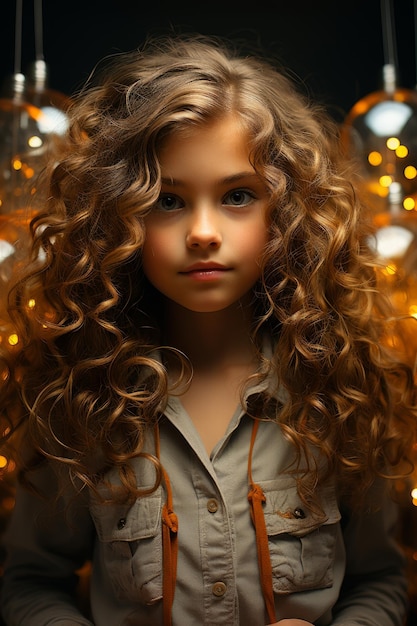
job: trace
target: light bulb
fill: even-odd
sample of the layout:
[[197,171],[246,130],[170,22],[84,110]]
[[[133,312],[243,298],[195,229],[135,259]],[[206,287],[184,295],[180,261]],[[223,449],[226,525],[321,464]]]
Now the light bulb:
[[41,110],[31,104],[2,98],[0,102],[0,211],[3,215],[26,207],[35,190],[36,180],[44,165],[48,146],[48,135],[41,130],[43,114]]
[[374,212],[376,222],[386,224],[392,220],[407,223],[411,221],[414,230],[417,213],[417,91],[397,88],[393,90],[382,90],[371,93],[356,103],[347,115],[342,128],[342,141],[350,154],[356,158],[361,169],[362,189],[365,198]]
[[4,87],[0,101],[0,342],[7,351],[12,352],[19,349],[19,338],[12,327],[7,310],[7,294],[14,272],[27,264],[29,258],[30,240],[29,225],[32,218],[40,208],[45,198],[41,189],[37,188],[38,178],[45,165],[55,141],[67,128],[67,117],[66,112],[69,102],[69,98],[46,87],[46,65],[42,62],[36,62],[31,75],[31,82],[27,82],[25,75],[17,74],[11,77],[8,87]]
[[[12,76],[8,87],[3,88],[4,97],[0,98],[0,213],[4,214],[23,209],[30,205],[35,209],[34,200],[37,178],[43,168],[56,137],[66,132],[68,122],[66,112],[70,99],[56,91],[47,89],[39,78],[40,72],[38,68],[38,79],[28,83],[25,76],[18,74]],[[35,197],[41,201],[41,197],[38,193]],[[37,62],[36,67],[44,67]]]
[[345,118],[341,131],[342,143],[347,151],[358,162],[360,178],[359,185],[361,194],[373,216],[375,232],[370,242],[381,262],[377,275],[379,285],[389,298],[400,316],[405,316],[402,325],[402,342],[397,334],[392,337],[392,345],[400,348],[405,359],[413,366],[416,359],[417,337],[415,322],[417,318],[417,91],[396,87],[394,69],[389,64],[384,68],[384,89],[369,94],[356,103]]

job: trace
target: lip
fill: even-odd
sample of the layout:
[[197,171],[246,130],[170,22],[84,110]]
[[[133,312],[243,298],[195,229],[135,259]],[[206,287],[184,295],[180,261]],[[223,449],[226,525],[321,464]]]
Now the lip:
[[187,274],[195,272],[226,271],[229,269],[221,264],[213,262],[197,262],[187,267],[179,273],[183,274]]
[[199,262],[189,266],[179,273],[199,281],[209,281],[218,280],[225,272],[230,271],[230,268],[220,264],[211,262],[203,263]]

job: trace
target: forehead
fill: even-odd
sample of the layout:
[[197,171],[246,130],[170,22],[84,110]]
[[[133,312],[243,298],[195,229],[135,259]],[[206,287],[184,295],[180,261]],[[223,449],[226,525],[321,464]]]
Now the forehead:
[[249,159],[250,143],[249,133],[238,116],[230,114],[223,117],[203,124],[183,126],[173,130],[164,140],[158,151],[158,158],[162,167],[168,163],[172,165],[179,162],[181,156],[185,157],[203,159],[205,154],[208,158],[214,154],[223,154],[235,159]]

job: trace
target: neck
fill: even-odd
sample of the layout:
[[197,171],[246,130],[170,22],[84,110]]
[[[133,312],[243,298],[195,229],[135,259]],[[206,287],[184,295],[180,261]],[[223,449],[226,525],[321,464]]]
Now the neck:
[[206,369],[214,366],[218,367],[249,363],[254,360],[255,350],[251,338],[251,328],[252,312],[251,308],[240,303],[221,311],[210,313],[197,313],[170,302],[166,309],[164,331],[164,342],[182,351],[190,360],[194,369]]

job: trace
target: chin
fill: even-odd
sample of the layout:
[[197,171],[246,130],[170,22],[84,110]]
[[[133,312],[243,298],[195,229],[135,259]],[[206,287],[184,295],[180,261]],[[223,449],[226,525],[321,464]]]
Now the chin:
[[191,312],[199,314],[204,314],[219,313],[223,311],[231,311],[235,309],[242,309],[242,304],[241,300],[237,300],[232,302],[226,302],[218,303],[220,302],[198,303],[186,304],[179,302],[176,303]]

